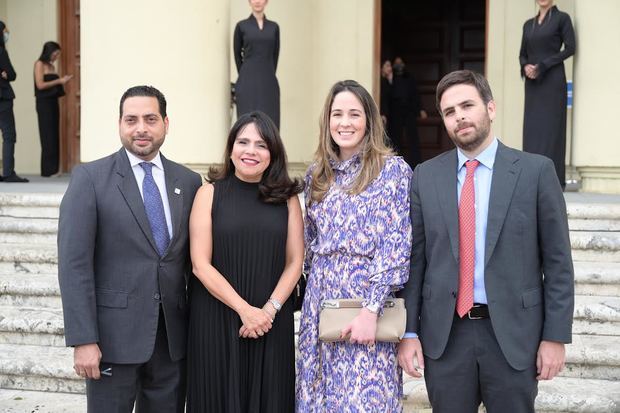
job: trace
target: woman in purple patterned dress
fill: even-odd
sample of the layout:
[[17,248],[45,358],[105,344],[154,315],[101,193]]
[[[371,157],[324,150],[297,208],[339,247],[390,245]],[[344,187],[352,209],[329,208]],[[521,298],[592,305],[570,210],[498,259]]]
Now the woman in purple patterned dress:
[[[401,412],[402,374],[397,362],[395,343],[375,342],[377,318],[385,300],[408,280],[411,243],[411,226],[409,216],[409,188],[412,172],[403,159],[394,155],[386,145],[382,121],[376,105],[369,93],[355,81],[347,80],[335,84],[328,95],[321,119],[320,139],[314,162],[306,174],[305,269],[309,276],[301,317],[299,344],[300,356],[297,363],[296,402],[297,412],[388,412]],[[319,342],[318,334],[320,304],[324,299],[363,298],[364,305],[359,314],[342,332],[345,341],[334,343]]]

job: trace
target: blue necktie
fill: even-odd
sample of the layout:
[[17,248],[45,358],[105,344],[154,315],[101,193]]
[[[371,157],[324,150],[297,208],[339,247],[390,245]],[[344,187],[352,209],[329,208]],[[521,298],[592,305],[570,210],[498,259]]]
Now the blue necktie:
[[142,185],[145,210],[149,221],[154,239],[160,256],[162,256],[168,247],[170,240],[162,199],[158,188],[154,180],[152,173],[153,164],[149,162],[141,162],[140,166],[144,169],[145,175]]

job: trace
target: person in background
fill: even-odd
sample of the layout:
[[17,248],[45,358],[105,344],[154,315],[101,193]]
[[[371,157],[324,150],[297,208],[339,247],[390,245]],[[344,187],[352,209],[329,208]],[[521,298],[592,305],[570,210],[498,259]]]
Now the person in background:
[[389,99],[389,106],[387,120],[387,127],[388,135],[392,141],[396,143],[399,153],[403,155],[408,164],[413,168],[421,161],[419,142],[419,137],[417,129],[417,118],[426,118],[427,114],[421,107],[417,84],[413,74],[406,70],[405,64],[402,58],[397,56],[394,60],[392,65],[393,71],[393,77]]
[[523,131],[523,151],[540,154],[548,157],[553,161],[558,178],[564,189],[566,180],[565,173],[567,96],[565,70],[563,61],[575,53],[575,36],[570,16],[553,5],[553,0],[536,0],[540,10],[536,16],[526,21],[524,25],[519,59],[521,68],[521,74],[525,81],[524,122]]
[[289,178],[284,147],[276,127],[266,114],[258,111],[242,115],[233,126],[228,136],[223,166],[212,168],[208,175],[209,182],[198,191],[190,216],[190,244],[194,275],[190,281],[190,320],[188,344],[188,389],[187,412],[268,413],[288,413],[294,411],[295,362],[293,304],[289,298],[301,274],[303,259],[303,217],[297,194],[302,191],[302,181]]
[[[385,301],[401,288],[408,278],[411,241],[411,226],[409,216],[409,187],[412,173],[410,167],[386,145],[383,124],[376,104],[366,89],[352,79],[335,83],[326,98],[321,117],[319,143],[314,162],[306,173],[305,201],[306,205],[305,230],[305,272],[308,276],[300,323],[299,356],[297,363],[297,413],[328,412],[374,412],[401,413],[402,375],[396,357],[396,344],[375,341],[377,322]],[[363,306],[356,318],[341,331],[342,342],[328,343],[319,341],[318,327],[321,302],[326,299],[363,298]]]
[[2,149],[3,176],[0,176],[0,181],[15,183],[20,183],[29,182],[28,178],[23,178],[16,174],[14,169],[15,165],[14,152],[15,154],[16,134],[15,121],[13,109],[13,102],[15,98],[14,92],[10,83],[16,79],[16,73],[13,67],[6,49],[6,43],[9,41],[10,33],[4,22],[0,21],[0,123],[0,128],[3,140]]
[[238,76],[235,86],[235,94],[237,109],[237,116],[253,111],[261,111],[267,114],[279,130],[280,124],[280,91],[276,73],[279,55],[280,43],[279,27],[277,23],[267,19],[264,12],[269,0],[248,0],[253,13],[248,18],[237,23],[234,31],[233,50]]
[[54,65],[61,53],[60,45],[53,41],[49,41],[44,44],[40,57],[34,63],[34,75],[36,106],[41,147],[41,176],[48,177],[58,174],[59,166],[59,105],[58,98],[64,96],[64,86],[73,76],[69,74],[59,78]]

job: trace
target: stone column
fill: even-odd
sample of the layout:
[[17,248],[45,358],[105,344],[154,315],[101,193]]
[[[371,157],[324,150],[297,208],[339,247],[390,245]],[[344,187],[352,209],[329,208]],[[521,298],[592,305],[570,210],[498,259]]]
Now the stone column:
[[582,191],[593,192],[620,193],[620,129],[618,125],[618,107],[620,100],[620,82],[617,75],[620,64],[620,56],[614,53],[617,47],[617,39],[620,39],[620,26],[617,22],[617,18],[620,14],[620,3],[616,0],[600,0],[595,2],[583,1],[575,1],[575,28],[577,39],[577,53],[575,58],[574,83],[573,142],[572,154],[573,162],[582,178]]

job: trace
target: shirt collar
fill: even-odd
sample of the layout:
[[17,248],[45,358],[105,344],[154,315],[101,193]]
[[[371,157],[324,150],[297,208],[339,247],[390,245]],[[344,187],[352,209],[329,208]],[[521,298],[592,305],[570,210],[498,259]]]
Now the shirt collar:
[[359,153],[357,153],[347,160],[343,161],[331,159],[329,159],[329,163],[334,170],[345,171],[349,170],[354,172],[359,164],[361,164],[361,157]]
[[[139,158],[132,153],[125,149],[131,166],[132,168],[139,165],[140,163],[145,162],[143,159]],[[155,157],[150,161],[149,162],[151,163],[161,170],[163,170],[163,165],[159,151],[158,151]]]
[[[498,141],[496,137],[494,137],[493,140],[489,146],[474,158],[480,163],[492,171],[493,167],[498,147]],[[457,148],[457,155],[458,159],[457,168],[457,172],[463,167],[466,161],[471,160],[461,152],[460,148]]]

